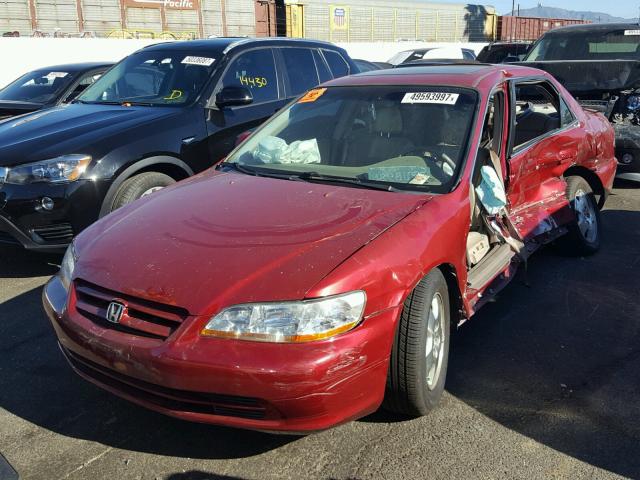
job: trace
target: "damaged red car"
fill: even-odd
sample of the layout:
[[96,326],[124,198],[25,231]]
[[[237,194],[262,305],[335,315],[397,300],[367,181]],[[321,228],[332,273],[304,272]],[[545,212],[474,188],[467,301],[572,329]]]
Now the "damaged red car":
[[553,241],[572,254],[587,255],[600,248],[600,210],[612,185],[616,167],[612,127],[602,115],[583,110],[559,83],[546,73],[523,66],[453,65],[378,71],[336,80],[310,91],[262,126],[215,168],[117,210],[81,233],[66,253],[60,273],[47,283],[42,298],[64,354],[76,373],[112,393],[159,412],[187,420],[269,431],[306,432],[324,429],[367,415],[382,406],[412,417],[425,414],[437,405],[445,386],[451,329],[467,320],[511,280],[519,266],[539,247]]

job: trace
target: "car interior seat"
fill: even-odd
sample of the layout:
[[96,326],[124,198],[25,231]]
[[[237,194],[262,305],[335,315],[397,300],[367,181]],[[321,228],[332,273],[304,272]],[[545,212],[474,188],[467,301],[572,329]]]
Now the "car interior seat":
[[360,130],[353,136],[348,149],[348,163],[353,166],[376,163],[381,161],[399,156],[412,151],[415,147],[409,137],[405,136],[403,119],[400,107],[396,105],[385,105],[377,108],[375,115],[368,128]]
[[517,116],[517,121],[515,141],[516,146],[521,145],[559,127],[559,120],[558,116],[548,115],[540,112],[536,112],[530,108],[525,110]]

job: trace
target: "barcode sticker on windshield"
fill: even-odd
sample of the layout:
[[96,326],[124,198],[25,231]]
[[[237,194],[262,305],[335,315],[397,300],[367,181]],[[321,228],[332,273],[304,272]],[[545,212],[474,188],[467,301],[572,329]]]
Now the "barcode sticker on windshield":
[[66,72],[49,72],[46,76],[46,78],[50,80],[54,80],[58,78],[64,78],[69,74]]
[[460,95],[456,93],[432,92],[416,92],[414,93],[406,93],[401,103],[417,103],[438,104],[455,105]]
[[209,67],[214,63],[215,59],[206,57],[188,56],[183,59],[181,63],[191,65],[197,65]]
[[640,36],[640,30],[638,29],[634,29],[636,30],[625,30],[624,33],[625,36]]

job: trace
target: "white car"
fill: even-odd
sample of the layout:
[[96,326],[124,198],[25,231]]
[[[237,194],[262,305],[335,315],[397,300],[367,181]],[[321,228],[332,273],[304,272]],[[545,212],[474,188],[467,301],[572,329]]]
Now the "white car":
[[474,61],[476,58],[475,52],[471,49],[458,47],[433,47],[429,48],[424,48],[401,51],[396,54],[387,61],[394,66],[401,64],[423,59],[444,60],[442,59],[465,60]]

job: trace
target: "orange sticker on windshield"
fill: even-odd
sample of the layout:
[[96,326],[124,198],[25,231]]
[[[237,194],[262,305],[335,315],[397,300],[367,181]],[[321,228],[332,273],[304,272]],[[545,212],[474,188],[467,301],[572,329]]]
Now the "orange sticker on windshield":
[[315,89],[311,90],[304,95],[297,103],[304,103],[315,102],[318,98],[324,94],[327,89],[325,88],[317,88],[319,89]]

